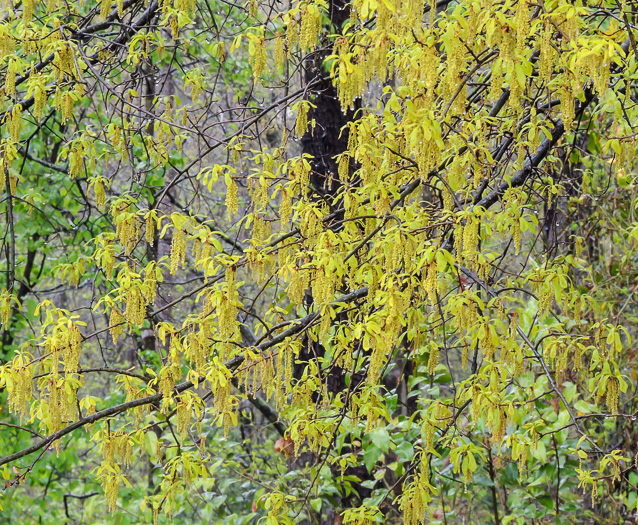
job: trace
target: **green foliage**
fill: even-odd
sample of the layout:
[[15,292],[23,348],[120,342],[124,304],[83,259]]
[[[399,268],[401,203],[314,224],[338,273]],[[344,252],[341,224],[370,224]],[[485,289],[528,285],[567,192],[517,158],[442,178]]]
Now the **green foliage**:
[[6,486],[0,499],[2,523],[471,523],[619,523],[633,519],[638,503],[635,419],[638,223],[636,216],[636,10],[627,2],[489,1],[307,0],[287,3],[251,0],[245,6],[223,0],[26,2],[3,4],[0,20],[0,326],[0,466]]

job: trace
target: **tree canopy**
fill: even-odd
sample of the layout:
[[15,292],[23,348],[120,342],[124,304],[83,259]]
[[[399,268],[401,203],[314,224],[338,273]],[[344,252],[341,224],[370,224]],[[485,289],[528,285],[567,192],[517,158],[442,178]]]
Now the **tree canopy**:
[[1,523],[226,523],[231,524],[632,523],[638,506],[637,352],[638,220],[636,215],[638,88],[638,7],[632,1],[596,0],[350,0],[45,0],[6,0],[0,10],[0,466],[5,485],[0,497]]

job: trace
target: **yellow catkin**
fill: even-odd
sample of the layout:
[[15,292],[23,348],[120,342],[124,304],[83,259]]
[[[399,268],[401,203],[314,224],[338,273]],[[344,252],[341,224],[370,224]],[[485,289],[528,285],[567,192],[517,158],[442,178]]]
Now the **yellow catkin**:
[[490,91],[488,97],[491,100],[495,100],[499,98],[502,92],[502,86],[504,81],[503,68],[500,58],[494,64],[492,70],[492,74],[490,87]]
[[304,136],[307,130],[308,124],[308,112],[309,106],[306,101],[302,101],[299,106],[298,111],[295,130],[298,137]]
[[304,51],[311,49],[315,46],[321,29],[321,12],[315,4],[308,4],[302,13],[299,40],[301,50]]
[[614,414],[618,414],[619,390],[619,381],[614,377],[610,377],[607,382],[605,398],[606,405],[610,413]]
[[35,12],[37,1],[35,0],[26,0],[22,2],[24,7],[23,14],[23,21],[26,23],[30,22]]
[[226,200],[225,202],[227,210],[227,215],[229,219],[232,219],[232,216],[237,214],[239,206],[238,197],[238,188],[236,183],[234,179],[230,178],[230,182],[227,186]]
[[291,302],[299,307],[302,305],[304,296],[308,286],[309,280],[309,276],[308,272],[294,267],[290,272],[288,291],[288,296]]
[[106,473],[104,479],[102,486],[106,496],[108,512],[113,513],[115,512],[117,505],[117,498],[119,491],[119,483],[120,479],[118,475],[113,473]]
[[11,59],[9,62],[5,79],[5,87],[4,85],[5,94],[10,97],[15,94],[16,67],[15,60]]
[[284,45],[284,39],[282,35],[278,33],[275,41],[274,50],[274,57],[277,68],[283,67],[286,57]]
[[152,213],[148,213],[146,217],[145,224],[145,238],[147,243],[152,247],[154,243],[155,231],[155,219]]
[[17,104],[13,109],[12,114],[11,112],[10,131],[11,137],[14,142],[18,142],[20,139],[20,133],[22,125],[22,104]]
[[286,228],[290,221],[292,209],[291,208],[292,203],[291,201],[291,197],[286,187],[282,188],[282,195],[279,209],[282,231]]
[[178,403],[176,411],[176,422],[177,432],[181,435],[182,439],[186,437],[187,430],[191,415],[191,404],[182,400]]
[[218,316],[219,320],[219,333],[221,341],[231,340],[235,336],[237,329],[237,309],[238,295],[236,287],[236,278],[234,270],[231,268],[226,269],[226,292],[222,294],[220,299]]
[[119,310],[115,306],[111,310],[111,314],[109,324],[110,331],[114,344],[116,344],[119,337],[123,334],[124,330],[123,321],[124,321],[124,317]]
[[70,328],[67,344],[65,345],[64,352],[65,373],[68,375],[77,373],[79,367],[81,335],[79,328],[74,323]]
[[437,267],[436,262],[431,262],[424,270],[424,284],[430,304],[434,306],[437,302],[438,282],[438,278]]
[[575,118],[574,99],[570,85],[563,85],[559,91],[560,106],[565,130],[566,133],[570,133]]
[[529,33],[530,25],[529,18],[530,20],[529,9],[526,0],[520,0],[517,4],[515,23],[516,27],[516,48],[519,53],[524,49],[525,41]]
[[0,321],[3,326],[7,327],[9,322],[11,311],[12,297],[7,290],[8,289],[3,289],[0,295]]
[[515,249],[515,253],[518,255],[520,251],[521,243],[521,232],[520,221],[518,218],[514,218],[512,225],[512,237],[514,244]]
[[173,389],[175,384],[169,369],[163,369],[160,375],[159,389],[163,396],[162,401],[161,409],[164,414],[168,413],[171,405],[172,399]]
[[103,18],[107,18],[111,10],[112,4],[112,0],[102,0],[101,3],[100,16]]
[[428,372],[432,377],[435,373],[436,368],[439,362],[440,351],[437,345],[432,345],[430,351],[428,363]]
[[552,32],[552,28],[551,24],[546,24],[540,33],[539,46],[540,51],[539,66],[539,80],[544,83],[549,81],[553,70],[553,61],[554,51],[551,45]]
[[479,236],[478,227],[480,222],[473,217],[468,217],[466,224],[463,230],[463,255],[467,263],[471,268],[475,268],[475,263],[477,256],[477,251]]
[[175,228],[173,235],[171,246],[170,261],[170,274],[175,275],[181,261],[183,263],[185,255],[186,240],[184,231],[180,228]]
[[250,56],[250,64],[253,70],[254,81],[257,82],[261,76],[266,66],[267,60],[267,55],[265,43],[263,38],[259,38],[255,43],[253,52]]
[[101,180],[97,180],[93,188],[95,196],[96,204],[99,211],[104,212],[106,205],[106,194],[103,182]]
[[12,380],[7,385],[9,411],[19,415],[21,421],[28,416],[29,406],[33,393],[33,373],[34,367],[27,364],[30,360],[26,355],[18,354],[13,363],[13,369],[11,373]]

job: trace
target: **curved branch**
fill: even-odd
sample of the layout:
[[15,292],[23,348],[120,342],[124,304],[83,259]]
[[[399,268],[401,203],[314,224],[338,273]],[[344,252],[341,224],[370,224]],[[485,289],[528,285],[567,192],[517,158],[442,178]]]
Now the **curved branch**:
[[[81,419],[56,432],[27,448],[10,455],[0,458],[0,466],[10,463],[44,448],[56,441],[78,429],[103,419],[117,415],[133,408],[159,402],[163,397],[162,392],[120,404],[97,412]],[[301,319],[295,324],[286,330],[257,346],[256,350],[263,351],[282,342],[287,338],[300,332],[307,328],[321,313],[315,312]],[[341,297],[331,304],[348,303],[365,296],[369,292],[367,287]],[[234,371],[245,361],[245,355],[239,355],[224,363],[227,369]],[[192,381],[185,381],[174,388],[175,393],[180,393],[190,389],[195,385]]]

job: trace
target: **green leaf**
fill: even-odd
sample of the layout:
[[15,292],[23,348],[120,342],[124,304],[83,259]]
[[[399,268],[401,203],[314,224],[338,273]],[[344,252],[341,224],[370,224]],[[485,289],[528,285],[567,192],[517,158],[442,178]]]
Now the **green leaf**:
[[373,468],[379,459],[383,455],[383,451],[379,448],[375,446],[367,448],[364,454],[364,463],[368,471],[371,472]]
[[157,435],[154,431],[148,431],[144,436],[144,442],[145,448],[150,457],[154,459],[156,454],[158,440]]
[[404,461],[412,461],[415,455],[414,448],[411,443],[407,441],[403,441],[396,447],[395,452],[398,458]]
[[579,400],[574,404],[574,408],[579,412],[583,414],[587,414],[591,413],[595,410],[594,406],[588,403],[583,400]]
[[555,509],[554,508],[554,502],[553,498],[548,495],[545,495],[537,497],[537,501],[542,505],[548,509],[551,510]]
[[570,382],[565,382],[563,386],[564,386],[564,396],[567,402],[572,402],[576,394],[577,390],[577,389],[576,385]]
[[369,434],[370,439],[373,444],[384,453],[388,451],[390,447],[391,441],[390,436],[385,428],[380,428],[373,431]]

